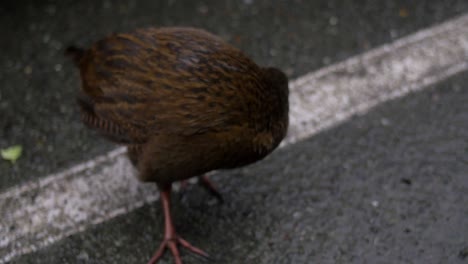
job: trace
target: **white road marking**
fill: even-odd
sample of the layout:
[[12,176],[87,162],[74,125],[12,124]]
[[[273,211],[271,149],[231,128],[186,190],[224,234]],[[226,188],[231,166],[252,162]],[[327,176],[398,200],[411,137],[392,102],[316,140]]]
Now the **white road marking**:
[[[460,72],[468,70],[468,15],[463,15],[440,25],[420,31],[414,34],[347,60],[304,76],[291,82],[291,93],[290,98],[291,108],[289,133],[283,145],[291,144],[337,124],[356,114],[364,113],[377,104],[424,88]],[[0,210],[2,214],[0,225],[0,263],[4,263],[18,256],[36,251],[61,239],[133,210],[158,199],[158,192],[153,184],[141,184],[134,178],[135,171],[126,159],[124,148],[119,148],[106,154],[57,174],[52,175],[11,188],[0,194]]]

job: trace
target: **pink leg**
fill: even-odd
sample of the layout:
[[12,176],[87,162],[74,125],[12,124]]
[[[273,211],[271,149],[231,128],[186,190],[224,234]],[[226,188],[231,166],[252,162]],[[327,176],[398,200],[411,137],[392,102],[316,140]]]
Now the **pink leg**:
[[[223,203],[224,201],[223,197],[222,196],[216,187],[210,180],[206,175],[204,175],[198,177],[198,183],[208,191],[209,193],[217,198],[219,202]],[[182,194],[184,193],[187,188],[188,184],[188,180],[181,180],[180,183],[180,189]]]
[[175,264],[183,264],[179,252],[178,245],[184,247],[197,254],[208,258],[210,256],[200,249],[193,246],[185,240],[177,235],[174,226],[172,219],[170,207],[170,200],[171,188],[169,185],[169,188],[161,190],[161,200],[164,213],[165,229],[164,239],[156,252],[148,263],[149,264],[155,264],[163,255],[167,247],[171,252],[174,258]]
[[222,196],[216,187],[209,179],[206,175],[202,175],[204,176],[199,176],[199,184],[209,191],[208,192],[217,198],[221,203],[224,201]]

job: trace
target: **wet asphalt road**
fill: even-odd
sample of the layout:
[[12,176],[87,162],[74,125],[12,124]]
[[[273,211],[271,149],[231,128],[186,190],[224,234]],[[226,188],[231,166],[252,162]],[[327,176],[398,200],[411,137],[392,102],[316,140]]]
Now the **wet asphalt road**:
[[[244,169],[221,173],[215,180],[219,184],[226,201],[223,205],[215,204],[205,192],[195,186],[178,202],[174,203],[176,222],[179,232],[196,245],[209,251],[216,260],[211,263],[466,263],[468,247],[468,181],[466,175],[468,168],[468,104],[467,75],[461,74],[422,92],[383,104],[364,116],[354,118],[339,126],[323,132],[309,139],[278,151],[264,161]],[[152,204],[66,239],[36,253],[16,259],[13,263],[144,263],[159,243],[162,225],[160,207]],[[189,263],[205,263],[185,253],[183,258]]]
[[[203,190],[192,188],[180,203],[175,203],[176,222],[180,232],[190,241],[212,254],[217,263],[468,263],[468,179],[468,106],[467,78],[465,72],[425,91],[380,106],[365,116],[358,117],[305,141],[278,151],[265,161],[244,169],[222,173],[215,181],[219,184],[227,202],[223,205],[212,204]],[[0,161],[0,190],[59,170],[113,148],[80,125],[73,96],[78,88],[78,76],[71,64],[62,55],[63,48],[70,43],[85,45],[109,33],[149,25],[186,25],[203,27],[219,35],[245,51],[261,64],[279,66],[293,78],[328,64],[333,63],[459,14],[468,12],[468,1],[386,1],[274,1],[244,1],[147,1],[143,2],[119,1],[40,1],[6,1],[0,5],[0,26],[3,32],[0,44],[0,148],[15,144],[23,144],[25,153],[15,165]],[[59,242],[36,253],[18,258],[12,263],[141,263],[148,259],[159,242],[161,230],[160,208],[153,204]],[[184,258],[189,263],[203,263],[185,253]]]

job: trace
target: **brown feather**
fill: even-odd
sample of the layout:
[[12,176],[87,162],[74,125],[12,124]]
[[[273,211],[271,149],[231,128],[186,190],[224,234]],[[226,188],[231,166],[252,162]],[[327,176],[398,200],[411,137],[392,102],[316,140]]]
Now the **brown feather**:
[[261,68],[240,51],[206,31],[190,28],[147,28],[128,33],[114,34],[97,42],[89,49],[80,54],[77,64],[81,72],[82,88],[79,100],[84,122],[111,140],[129,145],[129,157],[138,165],[141,180],[166,183],[187,178],[215,169],[230,168],[255,162],[270,153],[285,136],[288,120],[288,78],[279,70],[272,68]]

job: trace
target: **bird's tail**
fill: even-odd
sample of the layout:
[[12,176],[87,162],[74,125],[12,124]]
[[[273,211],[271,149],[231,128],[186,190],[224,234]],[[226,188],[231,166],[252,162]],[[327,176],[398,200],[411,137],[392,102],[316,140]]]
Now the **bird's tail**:
[[74,46],[68,46],[65,51],[65,55],[71,58],[76,65],[79,65],[81,60],[82,59],[85,52],[86,51],[82,49]]

